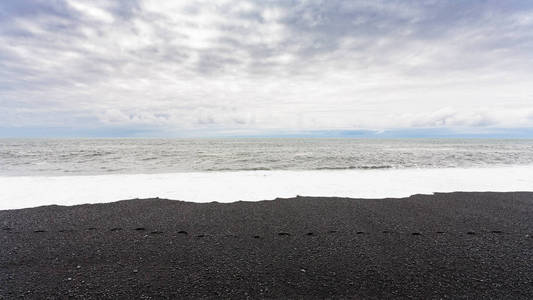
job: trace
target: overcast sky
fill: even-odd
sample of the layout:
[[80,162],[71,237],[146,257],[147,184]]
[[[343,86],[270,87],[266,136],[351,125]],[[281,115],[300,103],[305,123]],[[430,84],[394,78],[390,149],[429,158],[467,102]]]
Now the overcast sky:
[[43,136],[66,130],[84,135],[89,132],[105,135],[149,135],[164,136],[268,134],[274,132],[295,132],[367,130],[378,132],[427,128],[473,131],[533,128],[533,1],[376,1],[317,1],[263,0],[171,1],[149,0],[128,1],[36,0],[2,0],[0,7],[0,135],[35,133]]

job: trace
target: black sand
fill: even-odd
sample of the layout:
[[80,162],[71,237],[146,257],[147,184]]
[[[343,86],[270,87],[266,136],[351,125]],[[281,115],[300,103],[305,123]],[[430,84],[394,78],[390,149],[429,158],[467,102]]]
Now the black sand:
[[404,199],[362,200],[358,199],[302,197],[275,201],[201,204],[155,199],[121,201],[116,203],[67,207],[51,206],[0,212],[0,298],[144,298],[455,298],[484,298],[533,299],[533,193],[453,193],[430,196],[419,195]]

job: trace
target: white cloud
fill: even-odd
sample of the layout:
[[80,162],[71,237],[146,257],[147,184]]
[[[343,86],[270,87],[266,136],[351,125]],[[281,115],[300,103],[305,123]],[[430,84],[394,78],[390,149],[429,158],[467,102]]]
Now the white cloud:
[[89,1],[85,2],[82,0],[67,0],[68,5],[80,12],[86,16],[103,22],[109,23],[114,21],[113,15],[106,11],[106,10],[96,6],[94,6],[94,1]]
[[[531,5],[510,5],[509,11],[500,11],[496,3],[484,6],[473,3],[409,3],[401,1],[303,1],[296,3],[281,1],[164,1],[146,0],[137,2],[79,1],[66,0],[63,4],[48,3],[27,13],[13,9],[10,18],[0,22],[0,127],[19,126],[149,126],[165,130],[198,129],[254,130],[269,129],[378,129],[414,127],[532,127],[533,87],[533,29]],[[60,7],[71,7],[66,14]]]

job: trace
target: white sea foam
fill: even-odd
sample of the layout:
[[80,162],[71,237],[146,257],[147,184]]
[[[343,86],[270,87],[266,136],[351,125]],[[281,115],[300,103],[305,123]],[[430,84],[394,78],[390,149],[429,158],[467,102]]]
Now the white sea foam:
[[355,197],[362,198],[404,197],[419,193],[428,194],[435,192],[470,191],[533,191],[533,166],[519,166],[515,167],[485,168],[408,169],[378,170],[301,171],[258,171],[152,174],[77,176],[56,176],[52,177],[22,176],[0,177],[0,209],[12,209],[54,204],[63,205],[110,202],[124,199],[157,197],[198,202],[232,202],[240,200],[253,201],[273,199],[277,197],[292,197],[298,195]]

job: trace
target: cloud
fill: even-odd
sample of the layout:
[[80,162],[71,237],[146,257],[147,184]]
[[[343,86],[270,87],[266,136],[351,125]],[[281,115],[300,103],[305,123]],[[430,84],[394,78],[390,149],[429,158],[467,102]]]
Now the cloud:
[[84,16],[106,23],[110,23],[114,21],[114,16],[106,10],[94,5],[95,4],[80,2],[82,1],[67,0],[67,4],[71,7],[79,12]]
[[533,4],[528,1],[411,2],[399,1],[262,1],[244,0],[163,2],[152,0],[126,1],[24,1],[0,2],[0,126],[58,126],[82,128],[103,126],[159,128],[163,132],[174,130],[287,130],[376,129],[432,127],[533,127],[531,115],[533,99]]

